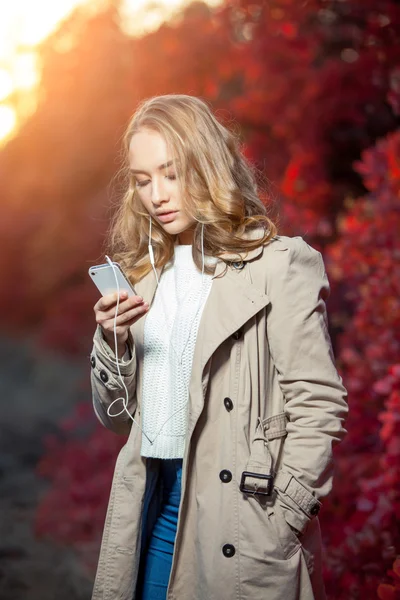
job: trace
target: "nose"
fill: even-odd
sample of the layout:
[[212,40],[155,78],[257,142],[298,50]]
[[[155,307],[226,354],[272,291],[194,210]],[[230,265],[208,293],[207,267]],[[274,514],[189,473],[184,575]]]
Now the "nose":
[[154,205],[157,205],[168,200],[168,195],[165,188],[163,178],[155,177],[152,183],[152,201]]

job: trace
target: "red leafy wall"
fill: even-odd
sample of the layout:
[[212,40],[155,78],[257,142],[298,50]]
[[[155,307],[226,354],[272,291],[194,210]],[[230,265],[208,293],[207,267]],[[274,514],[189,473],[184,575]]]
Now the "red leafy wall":
[[[191,4],[179,19],[140,39],[130,40],[121,31],[114,5],[89,18],[79,11],[42,47],[43,75],[40,104],[37,113],[0,155],[0,193],[6,200],[0,224],[0,234],[8,252],[0,255],[1,280],[15,286],[15,294],[0,297],[4,329],[33,337],[39,345],[87,360],[94,326],[91,309],[97,298],[85,271],[99,259],[110,215],[109,195],[116,199],[119,186],[107,187],[117,168],[118,145],[124,126],[139,99],[158,93],[179,92],[197,94],[211,101],[221,119],[241,131],[245,151],[264,174],[263,197],[271,204],[282,233],[302,236],[323,252],[333,290],[329,303],[330,326],[339,368],[349,392],[348,436],[337,452],[337,482],[321,513],[326,551],[326,581],[330,599],[399,598],[400,510],[400,390],[400,131],[400,8],[394,0],[350,0],[335,3],[280,0],[269,3],[238,0],[213,11],[201,3]],[[52,482],[37,511],[37,533],[76,547],[94,565],[115,458],[123,441],[94,424],[89,401],[62,427],[64,435],[51,438],[37,472]],[[68,38],[69,51],[56,50]],[[14,282],[16,267],[24,275]]]

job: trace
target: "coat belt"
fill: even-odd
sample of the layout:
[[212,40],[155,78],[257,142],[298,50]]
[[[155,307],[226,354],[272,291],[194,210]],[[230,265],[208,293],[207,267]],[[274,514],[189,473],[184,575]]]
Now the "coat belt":
[[240,486],[241,491],[249,495],[271,496],[274,488],[288,495],[310,518],[318,513],[321,504],[309,490],[304,487],[300,481],[289,472],[281,470],[274,476],[272,466],[272,457],[268,445],[269,441],[284,437],[288,434],[286,429],[287,419],[285,413],[280,413],[263,421],[260,419],[252,442],[250,456],[245,469],[242,474]]

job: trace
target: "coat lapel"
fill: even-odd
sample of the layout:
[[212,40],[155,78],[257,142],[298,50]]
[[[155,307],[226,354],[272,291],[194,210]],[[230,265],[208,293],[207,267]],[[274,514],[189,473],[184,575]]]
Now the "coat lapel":
[[252,283],[248,265],[241,270],[228,266],[226,273],[221,277],[217,277],[225,270],[225,264],[221,260],[217,265],[209,296],[203,311],[196,341],[189,391],[190,395],[190,405],[188,419],[188,440],[189,440],[204,406],[206,392],[208,385],[211,363],[211,357],[220,345],[270,302],[268,296]]
[[219,261],[216,268],[216,272],[202,316],[197,337],[193,362],[194,369],[201,377],[205,366],[217,348],[231,335],[259,311],[269,304],[269,299],[267,295],[253,284],[250,277],[248,265],[241,269],[236,269],[232,267],[228,267],[224,275],[219,277],[225,268],[225,263]]

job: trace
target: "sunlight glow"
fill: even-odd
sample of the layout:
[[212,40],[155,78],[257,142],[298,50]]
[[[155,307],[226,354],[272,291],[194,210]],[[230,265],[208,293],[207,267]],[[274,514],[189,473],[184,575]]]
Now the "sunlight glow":
[[34,52],[25,52],[16,55],[13,62],[13,70],[12,68],[13,75],[14,89],[25,89],[27,90],[35,86],[38,80],[38,75],[37,58]]
[[16,125],[17,119],[16,114],[13,108],[7,105],[3,104],[0,107],[0,139],[6,139],[11,134],[14,129]]
[[0,101],[1,101],[7,98],[11,93],[13,89],[13,82],[9,72],[4,69],[0,69]]
[[[8,2],[4,0],[0,5],[0,145],[9,137],[12,132],[32,111],[36,104],[36,93],[40,78],[40,71],[37,61],[37,46],[59,27],[60,23],[70,15],[72,11],[80,6],[90,8],[92,12],[100,10],[105,3],[101,0],[29,0],[12,0]],[[164,21],[176,13],[179,9],[188,4],[191,0],[121,0],[121,24],[128,35],[139,36],[157,28]],[[204,0],[211,5],[218,5],[223,0]],[[31,107],[26,112],[24,107]]]
[[38,85],[40,75],[37,63],[37,57],[36,46],[55,30],[62,20],[70,14],[75,7],[84,4],[83,0],[28,0],[13,0],[9,2],[1,2],[0,7],[0,145],[9,139],[19,124],[33,112],[36,106],[36,89]]
[[[189,0],[158,0],[153,1],[145,0],[124,0],[121,11],[121,22],[124,30],[128,35],[139,36],[150,31],[155,29],[161,25],[163,21],[171,17],[179,9],[189,3]],[[208,0],[209,5],[217,2]]]

